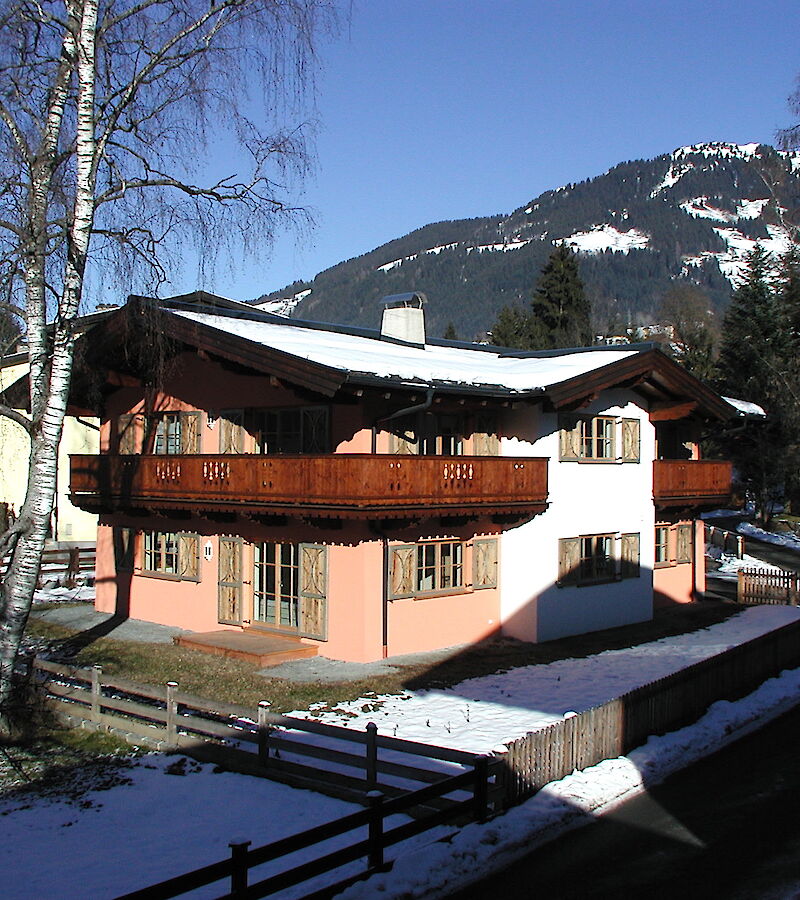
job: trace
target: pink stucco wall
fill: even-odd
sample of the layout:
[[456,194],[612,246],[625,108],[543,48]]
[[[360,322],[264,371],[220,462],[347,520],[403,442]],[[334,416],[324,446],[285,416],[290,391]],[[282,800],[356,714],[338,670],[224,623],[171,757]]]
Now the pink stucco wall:
[[694,528],[693,555],[692,562],[654,568],[653,579],[654,602],[656,606],[668,606],[675,603],[687,603],[702,598],[705,588],[705,551],[703,523],[699,520],[692,523]]

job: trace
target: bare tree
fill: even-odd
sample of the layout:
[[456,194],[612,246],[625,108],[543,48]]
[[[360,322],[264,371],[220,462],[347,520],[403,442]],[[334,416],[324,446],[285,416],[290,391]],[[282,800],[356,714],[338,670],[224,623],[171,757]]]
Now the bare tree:
[[[31,448],[26,500],[15,523],[0,536],[0,558],[10,553],[9,571],[0,585],[0,727],[8,730],[12,671],[31,606],[54,499],[58,447],[68,400],[78,311],[88,265],[133,264],[143,266],[154,291],[165,278],[166,255],[180,238],[201,234],[216,248],[227,238],[245,248],[269,240],[277,225],[294,214],[284,178],[304,174],[309,159],[303,122],[292,128],[258,126],[264,109],[270,122],[294,121],[311,84],[317,38],[335,22],[331,0],[0,0],[0,287],[0,306],[24,323],[29,357],[29,413],[0,404],[0,412],[23,427],[30,436]],[[232,173],[202,181],[204,148],[225,131],[235,136],[241,149]]]

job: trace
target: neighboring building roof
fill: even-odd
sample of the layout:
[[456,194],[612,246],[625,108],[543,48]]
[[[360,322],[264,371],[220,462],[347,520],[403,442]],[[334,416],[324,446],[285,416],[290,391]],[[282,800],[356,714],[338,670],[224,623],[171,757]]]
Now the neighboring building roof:
[[767,414],[761,406],[755,403],[734,398],[728,397],[722,398],[735,409],[739,416],[749,418],[766,418]]

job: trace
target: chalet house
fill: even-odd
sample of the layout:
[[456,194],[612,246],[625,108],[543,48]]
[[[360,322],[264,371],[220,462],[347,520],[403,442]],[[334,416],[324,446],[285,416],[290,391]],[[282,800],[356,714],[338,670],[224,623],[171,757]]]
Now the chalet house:
[[703,533],[697,510],[728,501],[731,464],[698,459],[698,439],[711,423],[734,418],[735,408],[649,344],[528,353],[426,338],[420,295],[386,298],[381,332],[347,329],[278,317],[204,293],[163,301],[134,297],[82,337],[84,368],[74,377],[74,402],[95,407],[101,418],[101,453],[71,457],[72,502],[98,515],[96,608],[212,635],[225,631],[276,635],[332,658],[358,661],[472,642],[498,633],[533,642],[651,619],[654,603],[684,603],[703,596]]

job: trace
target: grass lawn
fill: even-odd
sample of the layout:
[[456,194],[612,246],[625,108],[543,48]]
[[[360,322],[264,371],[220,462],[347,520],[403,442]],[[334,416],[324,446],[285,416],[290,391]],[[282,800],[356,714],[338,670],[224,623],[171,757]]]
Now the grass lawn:
[[[652,621],[539,644],[532,644],[506,639],[488,640],[456,652],[448,659],[402,666],[395,673],[342,682],[316,682],[298,683],[259,675],[252,664],[164,644],[147,644],[100,637],[77,653],[73,661],[80,666],[100,665],[105,675],[123,677],[144,685],[162,685],[171,680],[178,682],[180,691],[200,697],[254,708],[260,700],[269,700],[274,713],[306,708],[315,701],[338,703],[374,693],[381,694],[450,686],[466,679],[531,664],[546,663],[565,658],[589,656],[607,649],[619,649],[703,628],[724,620],[741,609],[736,604],[707,602],[658,609]],[[76,632],[58,625],[31,618],[28,627],[29,636],[59,643],[68,641]]]

